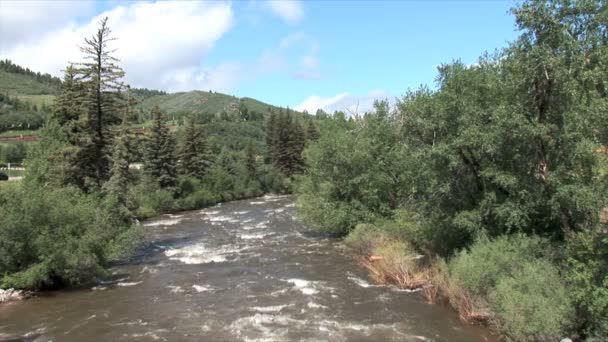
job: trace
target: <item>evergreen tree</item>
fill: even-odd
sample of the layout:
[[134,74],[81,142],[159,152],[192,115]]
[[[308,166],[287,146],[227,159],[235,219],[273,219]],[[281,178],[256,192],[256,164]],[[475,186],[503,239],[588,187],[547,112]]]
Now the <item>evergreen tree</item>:
[[269,161],[273,161],[277,159],[276,150],[277,145],[278,141],[278,119],[276,113],[271,110],[266,129],[266,142],[268,153]]
[[288,157],[289,165],[289,170],[287,174],[291,175],[302,172],[304,169],[304,160],[302,154],[305,147],[306,141],[306,136],[305,132],[297,119],[292,121],[290,128],[289,126],[290,132],[289,139],[287,143],[289,153]]
[[153,109],[151,113],[153,122],[150,135],[146,143],[145,150],[144,171],[152,180],[156,181],[161,188],[173,187],[176,182],[176,164],[174,156],[175,150],[175,141],[169,130],[168,126],[166,125],[164,116],[157,105]]
[[275,166],[288,176],[301,172],[303,169],[304,163],[302,153],[305,146],[305,134],[299,122],[293,118],[289,110],[281,113],[276,121],[275,138],[272,150],[272,158]]
[[255,178],[257,171],[257,156],[255,148],[255,146],[250,142],[247,147],[246,152],[246,165],[249,175],[250,179],[255,179]]
[[59,96],[56,97],[53,107],[52,118],[56,120],[60,125],[64,126],[64,131],[69,135],[75,124],[85,112],[86,110],[84,106],[85,100],[85,93],[83,83],[78,80],[76,70],[73,65],[69,65],[64,72],[64,77],[62,85],[62,90]]
[[179,165],[179,173],[185,175],[197,178],[201,178],[207,171],[211,164],[211,157],[202,128],[198,125],[196,125],[194,119],[191,118],[187,120],[178,154],[180,160]]
[[114,50],[109,49],[108,44],[115,39],[111,37],[111,31],[107,25],[107,17],[102,19],[97,33],[90,38],[85,38],[85,45],[80,48],[84,55],[84,62],[78,64],[76,71],[78,79],[82,82],[86,90],[87,130],[82,133],[89,135],[93,145],[88,149],[87,154],[81,157],[87,158],[86,162],[94,165],[94,174],[88,176],[94,179],[99,188],[108,177],[109,165],[109,153],[108,149],[111,139],[110,126],[120,122],[120,114],[123,109],[121,94],[123,87],[121,80],[125,72],[116,64],[117,59],[110,55]]
[[127,126],[122,126],[118,133],[114,136],[113,151],[111,159],[112,163],[110,171],[110,178],[104,185],[104,189],[108,195],[115,197],[122,211],[128,211],[132,206],[129,200],[127,191],[129,186],[133,181],[133,177],[129,167],[132,158],[131,153],[131,143],[128,134]]
[[312,120],[311,119],[308,123],[306,135],[306,138],[313,141],[318,139],[320,134],[318,129],[316,126],[315,122]]
[[134,95],[134,91],[127,85],[126,100],[124,104],[124,109],[123,124],[130,122],[135,122],[139,121],[138,114],[136,108],[138,102]]

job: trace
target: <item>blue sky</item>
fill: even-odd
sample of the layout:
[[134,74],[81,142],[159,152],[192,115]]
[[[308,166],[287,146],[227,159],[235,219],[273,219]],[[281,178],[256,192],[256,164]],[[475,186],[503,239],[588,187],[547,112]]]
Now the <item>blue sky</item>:
[[[459,59],[466,63],[473,63],[484,52],[503,47],[516,38],[514,18],[508,13],[513,1],[280,1],[154,2],[83,1],[69,2],[33,1],[29,2],[5,1],[0,2],[0,58],[10,58],[33,69],[59,74],[67,60],[79,59],[78,52],[70,48],[92,33],[100,16],[110,16],[110,24],[119,40],[117,48],[129,81],[134,85],[175,91],[197,89],[210,89],[237,95],[252,97],[274,104],[312,110],[316,108],[339,109],[360,103],[359,109],[366,109],[374,98],[401,96],[407,89],[423,84],[434,85],[437,65]],[[29,32],[19,32],[11,27],[30,27]],[[49,56],[42,61],[38,56]]]

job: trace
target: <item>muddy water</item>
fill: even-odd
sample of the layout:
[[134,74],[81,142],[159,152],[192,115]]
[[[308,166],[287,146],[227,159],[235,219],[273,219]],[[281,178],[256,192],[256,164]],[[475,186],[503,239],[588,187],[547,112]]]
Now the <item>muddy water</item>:
[[266,197],[252,200],[233,202],[195,212],[164,216],[145,223],[146,245],[131,262],[112,268],[112,278],[100,280],[96,286],[82,290],[52,293],[46,296],[0,306],[0,340],[23,341],[252,341],[257,340],[280,341],[477,341],[492,340],[484,330],[460,323],[454,314],[441,307],[424,304],[418,295],[387,287],[372,286],[367,282],[366,273],[353,262],[339,241],[316,235],[295,220],[292,197]]

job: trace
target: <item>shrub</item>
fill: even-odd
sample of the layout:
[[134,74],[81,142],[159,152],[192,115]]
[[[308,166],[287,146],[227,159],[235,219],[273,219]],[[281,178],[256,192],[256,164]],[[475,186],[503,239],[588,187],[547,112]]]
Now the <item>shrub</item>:
[[[403,239],[399,239],[396,235],[387,233],[385,229],[369,224],[359,224],[349,234],[345,239],[346,245],[359,255],[360,263],[369,270],[372,276],[376,282],[386,284],[394,284],[401,288],[413,289],[423,287],[428,284],[430,274],[420,262],[420,257],[412,245]],[[374,261],[367,257],[373,256],[382,258]]]
[[487,297],[488,291],[494,288],[501,277],[511,274],[525,263],[534,260],[543,255],[547,244],[538,238],[527,237],[522,235],[514,236],[503,236],[493,240],[483,237],[476,241],[471,248],[460,252],[449,263],[449,274],[472,295]]
[[134,228],[128,226],[107,207],[101,198],[95,195],[87,195],[74,188],[53,189],[49,188],[27,188],[8,187],[0,192],[0,219],[0,286],[34,289],[86,283],[104,272],[104,266],[133,243],[136,236]]
[[345,244],[357,254],[363,256],[367,256],[373,254],[375,249],[386,242],[388,236],[384,232],[375,226],[370,224],[360,224],[355,227],[355,229],[348,234],[344,240]]
[[153,191],[141,193],[139,199],[138,217],[143,218],[151,217],[160,213],[171,212],[174,208],[174,200],[173,193],[169,191],[157,189]]
[[463,320],[470,321],[480,320],[491,324],[505,336],[517,341],[531,341],[556,339],[563,335],[572,316],[573,310],[565,286],[561,280],[558,270],[549,257],[551,249],[549,244],[540,238],[515,235],[499,237],[493,240],[481,237],[470,248],[455,255],[450,262],[441,266],[441,270],[435,281],[441,292],[458,312]]
[[490,296],[491,307],[495,313],[495,323],[498,329],[512,341],[556,341],[565,336],[565,328],[573,317],[574,309],[565,287],[555,266],[546,260],[537,260],[524,263],[510,275],[505,275],[499,280]]
[[374,254],[382,257],[382,259],[373,263],[373,267],[376,271],[377,282],[384,283],[394,284],[401,288],[411,289],[415,289],[423,287],[427,285],[429,280],[428,275],[424,267],[421,267],[420,258],[412,246],[408,242],[401,240],[393,240],[379,246],[374,250]]
[[576,329],[586,336],[590,340],[602,341],[608,334],[608,237],[599,230],[587,232],[581,232],[571,236],[567,244],[566,276],[577,311],[575,323]]
[[212,205],[220,201],[221,199],[218,195],[214,194],[208,189],[205,186],[196,190],[195,192],[180,200],[179,208],[182,210],[193,210]]

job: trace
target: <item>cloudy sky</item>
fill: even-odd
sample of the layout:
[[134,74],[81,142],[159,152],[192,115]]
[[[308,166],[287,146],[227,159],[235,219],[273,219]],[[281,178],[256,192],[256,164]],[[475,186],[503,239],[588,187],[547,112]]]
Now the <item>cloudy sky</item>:
[[459,59],[472,64],[482,52],[503,47],[516,36],[513,18],[507,12],[513,3],[505,0],[487,1],[345,1],[262,1],[258,0],[224,1],[34,1],[0,0],[0,58],[8,58],[31,69],[59,76],[68,61],[79,61],[81,57],[78,48],[84,38],[93,34],[100,19],[107,16],[116,40],[113,45],[127,75],[126,79],[132,86],[177,91],[200,89],[256,98],[273,104],[312,111],[321,108],[331,111],[358,108],[360,112],[368,109],[376,98],[392,99],[424,83],[433,87],[437,65]]

